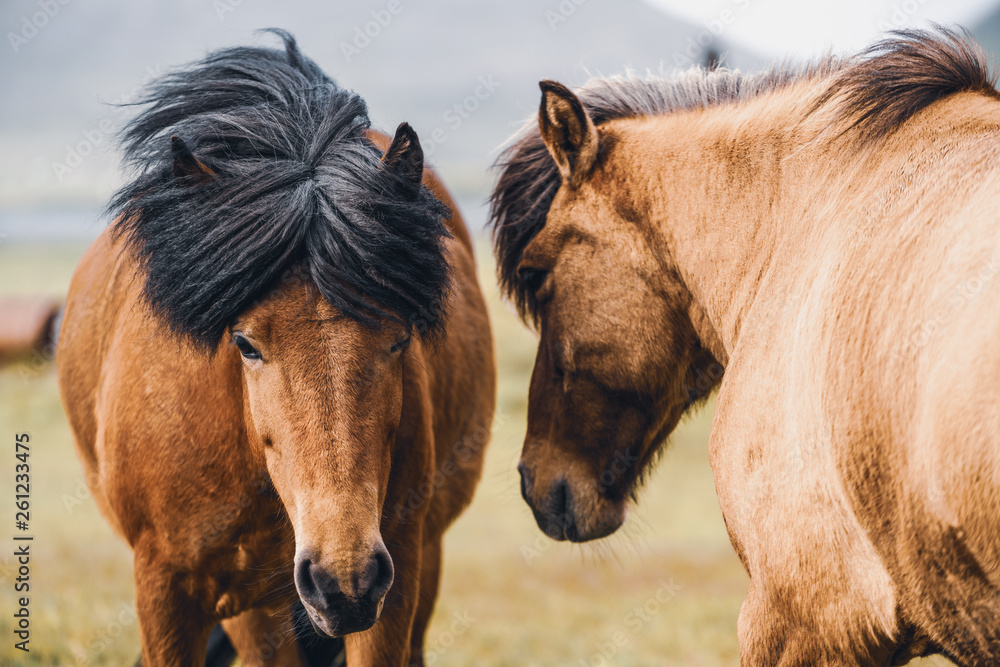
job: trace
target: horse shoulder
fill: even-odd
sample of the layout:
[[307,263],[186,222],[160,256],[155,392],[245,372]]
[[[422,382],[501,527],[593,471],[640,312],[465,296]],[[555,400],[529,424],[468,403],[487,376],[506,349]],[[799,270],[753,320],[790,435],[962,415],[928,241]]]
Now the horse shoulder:
[[[246,441],[239,391],[231,391],[240,379],[221,354],[211,358],[177,338],[141,303],[136,265],[119,242],[114,242],[106,230],[81,260],[69,292],[59,348],[59,371],[64,401],[94,496],[115,527],[130,542],[152,525],[168,530],[181,530],[192,521],[219,521],[217,516],[207,517],[207,506],[221,499],[206,497],[235,492],[223,482],[246,477],[235,470],[245,463],[239,455],[239,444]],[[162,484],[163,479],[172,479],[176,483]]]
[[[766,346],[747,341],[735,350],[720,387],[710,438],[710,456],[722,513],[732,543],[752,580],[740,623],[742,632],[761,633],[750,643],[790,641],[807,627],[814,633],[861,646],[876,646],[896,630],[895,601],[892,581],[870,539],[854,513],[837,464],[844,443],[834,441],[820,397],[819,377],[809,371],[803,358],[791,355],[786,335],[785,342]],[[775,342],[773,335],[763,328],[756,334]],[[807,632],[794,641],[811,642]],[[857,586],[860,577],[867,585]]]

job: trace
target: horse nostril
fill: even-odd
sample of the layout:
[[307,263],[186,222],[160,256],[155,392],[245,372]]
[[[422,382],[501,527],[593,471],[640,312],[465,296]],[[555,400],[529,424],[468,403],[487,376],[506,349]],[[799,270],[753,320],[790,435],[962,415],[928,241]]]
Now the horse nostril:
[[562,516],[567,514],[569,501],[570,496],[566,480],[564,478],[556,482],[551,493],[550,502],[551,513],[558,516]]
[[294,571],[294,582],[301,597],[307,600],[311,600],[315,598],[317,591],[310,572],[312,561],[308,558],[297,559]]
[[530,496],[533,484],[533,476],[531,470],[522,462],[518,462],[517,469],[520,475],[520,487],[522,498],[530,504],[529,497]]
[[356,590],[358,599],[366,597],[373,601],[378,601],[388,592],[394,577],[392,561],[384,545],[380,543],[375,552],[358,578]]
[[548,534],[555,539],[568,539],[573,540],[577,534],[573,512],[573,504],[572,493],[565,478],[561,478],[554,484],[548,500],[548,506],[550,520]]
[[297,560],[294,573],[294,582],[301,598],[314,607],[321,609],[325,609],[340,591],[337,581],[327,571],[316,565],[310,557],[304,557]]

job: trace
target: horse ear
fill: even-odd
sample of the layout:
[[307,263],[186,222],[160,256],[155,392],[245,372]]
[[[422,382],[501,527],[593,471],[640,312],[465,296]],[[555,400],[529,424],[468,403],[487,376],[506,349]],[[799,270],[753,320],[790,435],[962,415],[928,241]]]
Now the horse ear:
[[177,135],[171,135],[171,148],[173,160],[173,173],[176,179],[184,185],[197,185],[209,182],[215,178],[215,172],[202,162],[196,158],[184,141]]
[[539,83],[542,93],[539,114],[539,129],[545,145],[556,163],[564,180],[572,183],[587,175],[595,163],[598,150],[598,136],[594,123],[578,98],[566,86],[554,81],[544,80]]
[[423,174],[423,152],[416,133],[405,121],[397,127],[393,140],[382,157],[383,168],[395,174],[399,179],[404,191],[404,195],[411,199],[416,199],[420,191]]

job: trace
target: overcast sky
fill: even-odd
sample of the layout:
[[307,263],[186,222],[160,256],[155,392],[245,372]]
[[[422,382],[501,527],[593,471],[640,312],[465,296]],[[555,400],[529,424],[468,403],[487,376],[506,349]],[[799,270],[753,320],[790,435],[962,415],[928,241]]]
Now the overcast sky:
[[998,0],[839,0],[835,2],[815,2],[807,0],[689,0],[644,0],[650,4],[699,24],[714,32],[721,30],[725,38],[754,50],[761,55],[778,58],[788,55],[800,58],[821,55],[831,46],[837,54],[857,51],[872,41],[885,29],[926,25],[928,21],[971,25],[982,18],[998,5]]

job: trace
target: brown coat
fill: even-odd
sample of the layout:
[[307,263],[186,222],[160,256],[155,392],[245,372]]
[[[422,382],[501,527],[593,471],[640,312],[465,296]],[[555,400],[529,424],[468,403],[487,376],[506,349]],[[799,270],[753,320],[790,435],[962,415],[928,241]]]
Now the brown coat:
[[[291,582],[296,545],[314,537],[316,544],[336,545],[330,567],[346,576],[369,543],[383,538],[396,572],[379,622],[346,638],[350,665],[407,664],[421,660],[421,645],[437,592],[443,532],[473,498],[493,414],[495,371],[486,307],[478,286],[470,237],[444,186],[427,170],[423,181],[454,213],[448,223],[453,238],[446,243],[454,281],[441,340],[429,345],[417,339],[402,356],[400,372],[393,357],[380,356],[378,350],[392,344],[391,332],[367,333],[359,324],[330,320],[335,315],[326,303],[295,278],[250,309],[243,321],[277,362],[284,355],[283,386],[254,386],[271,400],[255,400],[248,393],[251,369],[227,339],[211,355],[176,337],[147,309],[140,295],[142,272],[107,231],[90,248],[74,274],[58,349],[60,390],[93,494],[107,520],[134,549],[138,605],[145,661],[154,665],[191,665],[203,657],[209,629],[220,619],[247,665],[263,660],[261,638],[275,632],[287,639],[290,631],[289,605],[297,591]],[[397,425],[387,464],[366,459],[379,451],[353,435],[377,426],[396,411]],[[386,366],[402,383],[358,393]],[[276,659],[281,664],[299,664],[294,640],[279,645]],[[273,431],[258,431],[265,424],[288,429],[286,447],[272,446]],[[326,432],[340,447],[368,446],[370,453],[331,450]],[[382,149],[389,145],[385,135],[370,135]],[[290,457],[294,465],[276,463],[273,457]]]

